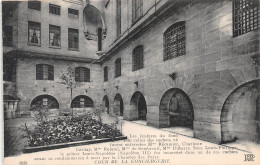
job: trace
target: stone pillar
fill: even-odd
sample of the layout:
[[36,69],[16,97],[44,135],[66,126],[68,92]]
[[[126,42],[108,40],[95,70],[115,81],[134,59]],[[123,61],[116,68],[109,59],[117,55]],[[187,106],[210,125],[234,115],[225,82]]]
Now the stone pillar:
[[219,123],[213,123],[201,121],[198,121],[194,120],[193,123],[194,137],[198,139],[200,139],[211,142],[218,144],[222,143],[221,142],[221,124]]
[[147,125],[150,126],[156,127],[158,128],[162,127],[160,125],[159,108],[158,106],[157,106],[148,105],[147,108]]

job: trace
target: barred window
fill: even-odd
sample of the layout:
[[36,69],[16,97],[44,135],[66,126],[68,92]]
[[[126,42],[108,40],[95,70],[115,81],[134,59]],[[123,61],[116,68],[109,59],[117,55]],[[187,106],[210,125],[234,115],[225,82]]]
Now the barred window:
[[164,32],[164,61],[167,60],[183,55],[185,55],[185,39],[185,23],[184,21],[180,21],[182,22],[175,23]]
[[60,26],[49,25],[49,42],[50,46],[55,46],[59,47],[61,46],[60,41],[61,41],[61,37],[60,33],[61,34],[60,30]]
[[132,21],[134,22],[140,18],[143,14],[143,0],[132,0]]
[[90,69],[83,67],[76,67],[75,70],[75,81],[78,82],[90,82]]
[[108,67],[106,65],[104,68],[104,82],[108,81]]
[[77,29],[73,29],[69,28],[68,31],[68,45],[69,49],[78,49],[79,47],[79,34]]
[[233,36],[235,37],[241,35],[259,28],[260,24],[259,26],[260,19],[259,2],[258,0],[234,0],[233,3]]
[[40,44],[41,42],[41,24],[37,22],[28,21],[28,42],[31,43]]
[[3,31],[3,45],[6,46],[12,46],[12,26],[4,26]]
[[74,108],[80,108],[89,107],[93,107],[94,105],[93,101],[90,97],[83,95],[81,95],[76,97],[72,100],[71,107]]
[[49,4],[49,13],[57,15],[60,15],[60,6],[55,5],[51,4]]
[[45,64],[37,64],[36,67],[36,80],[54,80],[54,66]]
[[41,8],[41,2],[39,1],[28,1],[28,8],[30,9],[39,10],[40,12]]
[[116,0],[116,20],[117,32],[117,36],[120,36],[121,32],[121,0]]
[[68,9],[68,17],[71,18],[78,19],[79,18],[79,14],[78,10],[73,9],[69,8]]
[[117,58],[119,59],[116,59],[115,64],[115,78],[121,76],[121,58]]
[[138,46],[133,50],[132,57],[132,70],[135,71],[143,68],[144,64],[143,55],[143,47],[144,46],[140,45]]

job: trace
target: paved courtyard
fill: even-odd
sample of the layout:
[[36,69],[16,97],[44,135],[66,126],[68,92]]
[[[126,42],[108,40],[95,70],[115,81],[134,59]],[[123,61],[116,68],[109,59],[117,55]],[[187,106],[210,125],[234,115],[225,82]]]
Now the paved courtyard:
[[[82,164],[86,165],[99,164],[143,164],[139,161],[143,159],[145,160],[147,156],[158,156],[156,157],[149,157],[149,159],[154,159],[167,160],[165,164],[208,164],[243,164],[245,159],[245,154],[253,153],[255,157],[253,162],[247,162],[247,164],[255,164],[260,161],[259,155],[260,149],[260,145],[246,142],[239,142],[228,144],[228,146],[236,147],[235,149],[229,148],[208,142],[207,142],[184,135],[173,133],[174,129],[169,128],[165,129],[159,129],[147,126],[146,126],[144,121],[131,122],[120,119],[119,126],[122,126],[122,131],[124,135],[128,136],[128,140],[126,140],[81,146],[53,150],[20,155],[12,157],[8,157],[4,159],[5,163],[12,161],[12,164],[23,164],[22,163],[42,165],[47,164]],[[107,160],[103,160],[103,155],[93,155],[92,159],[89,157],[79,161],[80,157],[74,159],[79,159],[77,160],[56,160],[47,160],[50,158],[55,159],[59,159],[65,156],[77,156],[82,154],[82,152],[89,153],[99,151],[105,153],[104,151],[107,150],[111,151],[115,148],[122,151],[122,147],[114,147],[117,146],[125,146],[125,144],[133,143],[138,144],[142,143],[148,145],[147,141],[151,141],[152,139],[166,139],[160,144],[156,143],[150,148],[161,147],[160,151],[158,150],[159,154],[155,154],[157,151],[152,150],[150,155],[149,152],[145,152],[150,150],[143,150],[144,152],[139,152],[138,154],[130,148],[125,151],[127,155],[121,155],[121,157],[116,157],[116,162],[111,161],[111,157]],[[198,146],[201,147],[202,154],[200,154],[195,150],[174,150],[170,147],[166,150],[161,150],[163,148],[160,146],[166,144],[167,139],[176,140],[174,144],[184,148],[188,146],[193,148]],[[171,154],[172,151],[182,151],[182,153]],[[102,117],[109,119],[108,115]],[[144,138],[146,142],[141,142]],[[192,153],[188,153],[194,151],[196,152]],[[210,155],[206,153],[211,152]],[[157,138],[153,137],[157,135]],[[160,164],[155,162],[154,164]],[[144,164],[150,164],[149,162]]]

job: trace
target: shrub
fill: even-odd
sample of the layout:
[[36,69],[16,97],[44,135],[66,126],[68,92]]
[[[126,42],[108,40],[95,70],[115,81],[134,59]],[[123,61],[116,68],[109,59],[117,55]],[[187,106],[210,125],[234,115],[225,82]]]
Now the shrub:
[[30,110],[34,113],[34,117],[37,122],[42,122],[46,120],[47,120],[48,116],[50,115],[50,111],[49,110],[52,106],[52,102],[48,102],[45,106],[44,103],[41,101],[37,102],[36,104],[32,105]]
[[42,122],[40,123],[32,130],[27,129],[27,134],[28,138],[29,146],[40,146],[60,143],[73,142],[71,141],[86,140],[96,139],[109,138],[113,139],[121,135],[120,131],[106,124],[103,124],[98,121],[93,119],[91,114],[86,114],[81,116],[75,117],[70,117],[60,118]]

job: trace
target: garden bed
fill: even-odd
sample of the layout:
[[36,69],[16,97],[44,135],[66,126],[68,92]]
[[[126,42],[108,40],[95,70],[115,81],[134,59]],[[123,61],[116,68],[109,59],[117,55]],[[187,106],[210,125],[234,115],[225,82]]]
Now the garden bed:
[[[29,153],[42,151],[58,149],[63,148],[74,146],[84,145],[93,144],[99,143],[112,141],[112,140],[111,138],[105,138],[101,139],[97,139],[91,140],[79,141],[64,143],[56,144],[45,146],[39,146],[35,147],[25,146],[25,147],[23,151],[25,153]],[[127,139],[127,137],[125,136],[119,136],[121,137],[116,137],[113,140],[114,141]]]
[[34,152],[62,148],[72,146],[90,144],[126,139],[117,128],[117,122],[109,124],[103,124],[101,118],[95,119],[95,116],[87,114],[82,116],[74,117],[69,117],[61,118],[45,121],[39,123],[33,128],[29,128],[25,125],[26,136],[28,139],[28,145],[24,149],[24,153]]

